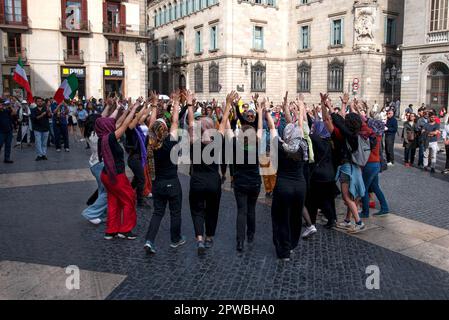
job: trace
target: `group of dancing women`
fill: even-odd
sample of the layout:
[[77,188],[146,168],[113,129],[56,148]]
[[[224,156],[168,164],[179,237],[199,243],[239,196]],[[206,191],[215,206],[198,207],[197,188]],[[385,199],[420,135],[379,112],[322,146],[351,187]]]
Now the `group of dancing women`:
[[[357,199],[363,199],[363,213],[370,209],[364,205],[369,194],[363,183],[362,168],[355,163],[353,153],[359,149],[360,134],[370,138],[382,135],[378,121],[368,118],[359,101],[350,102],[348,96],[342,97],[342,109],[335,108],[327,95],[321,95],[321,108],[307,107],[302,94],[289,103],[287,92],[282,103],[276,107],[266,98],[253,97],[251,104],[243,104],[237,92],[228,93],[225,104],[200,108],[193,93],[187,90],[178,91],[171,94],[169,102],[161,101],[156,93],[152,92],[148,101],[140,98],[134,103],[126,102],[127,108],[118,100],[109,99],[103,114],[93,117],[87,124],[85,134],[92,148],[91,169],[97,179],[98,187],[97,200],[82,214],[93,223],[106,222],[105,240],[119,238],[133,240],[138,237],[132,232],[136,225],[136,206],[145,206],[144,190],[151,188],[153,212],[145,239],[144,249],[151,255],[157,254],[156,239],[168,204],[170,215],[170,247],[176,249],[188,241],[181,231],[183,194],[178,174],[179,155],[185,156],[185,151],[180,152],[182,142],[188,144],[186,153],[190,159],[190,185],[188,197],[198,255],[204,255],[213,247],[219,216],[222,187],[228,164],[232,177],[232,185],[236,203],[236,251],[243,252],[246,244],[256,242],[256,207],[262,185],[265,166],[276,166],[274,188],[268,192],[269,186],[265,183],[265,189],[272,197],[271,209],[273,242],[277,257],[287,262],[298,246],[304,219],[308,234],[312,234],[319,209],[327,220],[326,228],[341,227],[361,232],[365,227],[359,215]],[[347,207],[346,219],[337,225],[335,199],[340,192]],[[131,183],[126,174],[125,153],[128,153],[128,166],[135,175]],[[371,154],[379,153],[379,145],[373,145]],[[107,214],[97,215],[92,213],[106,210]]]

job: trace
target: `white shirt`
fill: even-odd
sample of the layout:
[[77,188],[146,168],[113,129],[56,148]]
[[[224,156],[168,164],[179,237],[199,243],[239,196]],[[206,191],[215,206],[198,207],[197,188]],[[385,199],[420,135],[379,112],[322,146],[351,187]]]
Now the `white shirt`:
[[89,145],[92,153],[90,158],[89,160],[89,164],[91,168],[100,162],[98,156],[98,138],[95,132],[92,132],[91,136],[89,138]]
[[446,124],[443,129],[442,132],[443,130],[442,134],[443,140],[449,139],[449,124]]

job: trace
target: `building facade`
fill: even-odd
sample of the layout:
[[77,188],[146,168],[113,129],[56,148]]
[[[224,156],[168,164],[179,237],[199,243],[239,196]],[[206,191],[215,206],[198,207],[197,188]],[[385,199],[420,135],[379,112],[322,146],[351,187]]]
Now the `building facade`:
[[0,62],[2,67],[1,90],[4,94],[24,95],[24,93],[12,79],[12,74],[19,57],[24,61],[33,94],[45,97],[53,96],[63,79],[75,72],[79,80],[78,98],[91,97],[102,98],[113,94],[134,97],[145,96],[147,92],[147,52],[148,34],[146,17],[146,0],[48,0],[44,1],[26,0],[0,0],[0,36],[2,43],[0,47]]
[[405,23],[404,27],[403,56],[402,103],[407,105],[412,104],[416,107],[424,103],[429,107],[437,110],[448,107],[449,75],[449,2],[442,0],[430,0],[420,1],[406,0],[405,5]]
[[399,96],[399,84],[396,84],[396,92],[392,93],[393,83],[386,81],[383,71],[388,67],[401,66],[401,52],[396,49],[402,43],[403,9],[403,0],[371,0],[359,1],[337,0],[196,0],[155,0],[149,2],[148,11],[150,25],[153,29],[149,52],[149,87],[164,93],[180,87],[186,87],[194,91],[200,100],[216,98],[223,100],[229,90],[237,90],[244,99],[249,99],[256,91],[279,100],[287,90],[292,95],[303,92],[308,102],[317,102],[320,92],[330,92],[335,102],[343,92],[349,91],[369,101],[382,101],[388,97]]

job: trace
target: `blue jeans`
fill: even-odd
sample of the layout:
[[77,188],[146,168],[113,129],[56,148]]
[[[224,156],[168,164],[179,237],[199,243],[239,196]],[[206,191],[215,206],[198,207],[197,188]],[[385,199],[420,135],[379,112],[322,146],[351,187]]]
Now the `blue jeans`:
[[367,163],[363,170],[363,178],[365,185],[366,191],[364,196],[362,199],[363,207],[362,214],[369,214],[369,193],[370,191],[374,192],[380,203],[382,212],[389,212],[389,208],[387,202],[383,193],[380,188],[379,183],[379,175],[381,167],[380,163]]
[[101,180],[101,173],[104,167],[103,161],[90,168],[91,172],[95,178],[97,182],[98,188],[98,197],[96,201],[82,212],[82,216],[88,220],[101,219],[103,223],[106,221],[107,209],[107,193]]
[[10,159],[11,151],[11,147],[13,136],[13,131],[11,131],[6,133],[0,132],[0,152],[2,148],[4,144],[5,145],[4,158],[5,161],[12,160]]
[[47,152],[47,143],[49,135],[49,132],[42,132],[34,130],[35,138],[35,142],[36,152],[38,156],[46,156]]
[[68,131],[67,125],[61,125],[59,126],[55,124],[53,127],[55,138],[55,145],[56,149],[61,149],[61,137],[62,139],[64,144],[64,148],[68,149],[69,148],[69,144]]

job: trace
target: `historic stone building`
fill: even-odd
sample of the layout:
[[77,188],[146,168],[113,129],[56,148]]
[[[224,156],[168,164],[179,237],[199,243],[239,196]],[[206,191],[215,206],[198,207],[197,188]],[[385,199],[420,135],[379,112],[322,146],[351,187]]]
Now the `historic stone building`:
[[[382,101],[393,96],[391,82],[386,81],[383,72],[387,67],[401,66],[401,53],[397,48],[402,42],[403,10],[403,0],[368,0],[362,1],[334,0],[177,0],[155,0],[149,2],[148,11],[150,25],[153,29],[149,53],[149,77],[150,87],[167,94],[172,89],[185,86],[194,91],[200,99],[223,98],[229,90],[238,90],[246,100],[257,91],[279,100],[287,89],[292,95],[303,92],[308,102],[317,102],[320,92],[330,92],[335,101],[345,91],[353,92],[370,101]],[[399,81],[397,81],[394,96],[399,97]]]
[[449,76],[449,1],[441,0],[427,0],[423,1],[405,0],[405,23],[404,28],[403,55],[402,100],[402,104],[413,104],[415,108],[423,103],[432,108],[438,109],[448,106]]
[[146,0],[130,0],[126,1],[114,0],[0,0],[0,37],[2,44],[0,48],[0,59],[2,74],[0,91],[6,94],[23,94],[23,92],[12,79],[12,73],[19,57],[23,60],[34,95],[47,97],[53,95],[63,79],[73,72],[77,74],[80,83],[79,96],[102,98],[113,92],[127,96],[138,97],[147,93],[147,48],[148,38],[146,7]]

